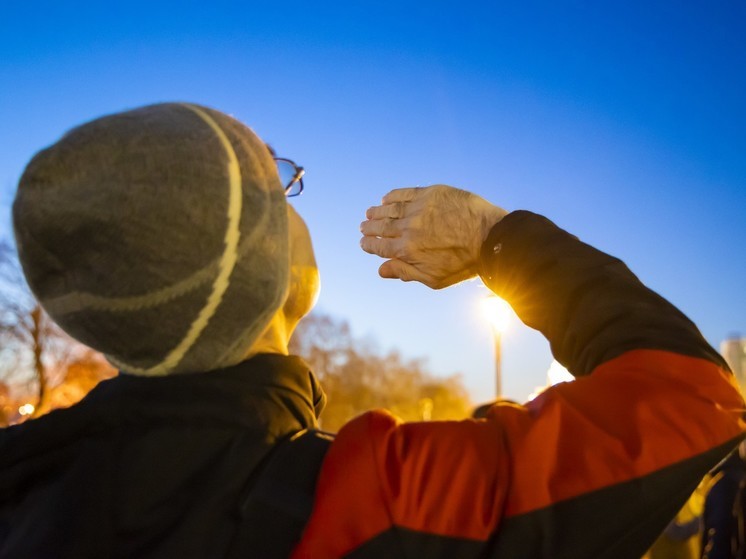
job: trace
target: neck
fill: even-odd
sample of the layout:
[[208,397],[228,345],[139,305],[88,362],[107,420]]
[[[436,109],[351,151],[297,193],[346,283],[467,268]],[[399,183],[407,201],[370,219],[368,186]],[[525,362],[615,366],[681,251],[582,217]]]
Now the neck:
[[283,313],[277,313],[268,326],[251,347],[247,353],[246,358],[249,358],[260,353],[269,353],[285,355],[289,355],[288,345],[291,332]]

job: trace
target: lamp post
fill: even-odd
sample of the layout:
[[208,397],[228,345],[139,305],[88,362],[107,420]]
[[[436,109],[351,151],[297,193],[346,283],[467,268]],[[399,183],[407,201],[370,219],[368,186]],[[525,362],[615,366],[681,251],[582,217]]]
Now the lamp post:
[[495,392],[498,399],[502,397],[502,336],[508,326],[509,318],[512,311],[511,307],[502,299],[496,296],[490,296],[482,300],[482,309],[485,316],[489,322],[492,328],[494,344],[495,366]]

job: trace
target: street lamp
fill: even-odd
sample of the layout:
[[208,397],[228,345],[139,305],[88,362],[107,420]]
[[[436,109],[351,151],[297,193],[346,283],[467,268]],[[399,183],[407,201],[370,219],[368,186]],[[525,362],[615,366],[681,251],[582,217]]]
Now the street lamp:
[[35,410],[35,406],[34,405],[29,403],[25,403],[18,408],[18,412],[21,416],[25,416],[33,414]]
[[482,310],[485,316],[491,325],[493,333],[495,357],[495,384],[496,398],[502,398],[502,359],[501,355],[502,349],[502,336],[508,326],[509,320],[512,310],[506,301],[496,296],[490,296],[482,300]]

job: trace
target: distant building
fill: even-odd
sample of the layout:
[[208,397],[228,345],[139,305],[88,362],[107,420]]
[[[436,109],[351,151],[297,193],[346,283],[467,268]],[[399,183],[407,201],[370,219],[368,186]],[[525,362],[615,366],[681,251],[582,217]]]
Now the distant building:
[[737,336],[734,336],[721,343],[720,348],[721,353],[731,368],[741,388],[742,393],[746,394],[746,338]]

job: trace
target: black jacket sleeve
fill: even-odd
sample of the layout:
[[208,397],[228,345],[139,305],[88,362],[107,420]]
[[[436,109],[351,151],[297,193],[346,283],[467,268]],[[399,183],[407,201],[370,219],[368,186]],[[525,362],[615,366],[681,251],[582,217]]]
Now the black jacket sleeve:
[[510,303],[520,318],[528,325],[542,332],[549,341],[554,357],[576,376],[588,375],[600,364],[633,349],[659,349],[709,360],[726,370],[727,366],[722,358],[704,339],[694,324],[670,303],[643,285],[624,263],[580,241],[545,218],[527,211],[517,211],[509,214],[493,228],[482,248],[482,278],[491,289]]

